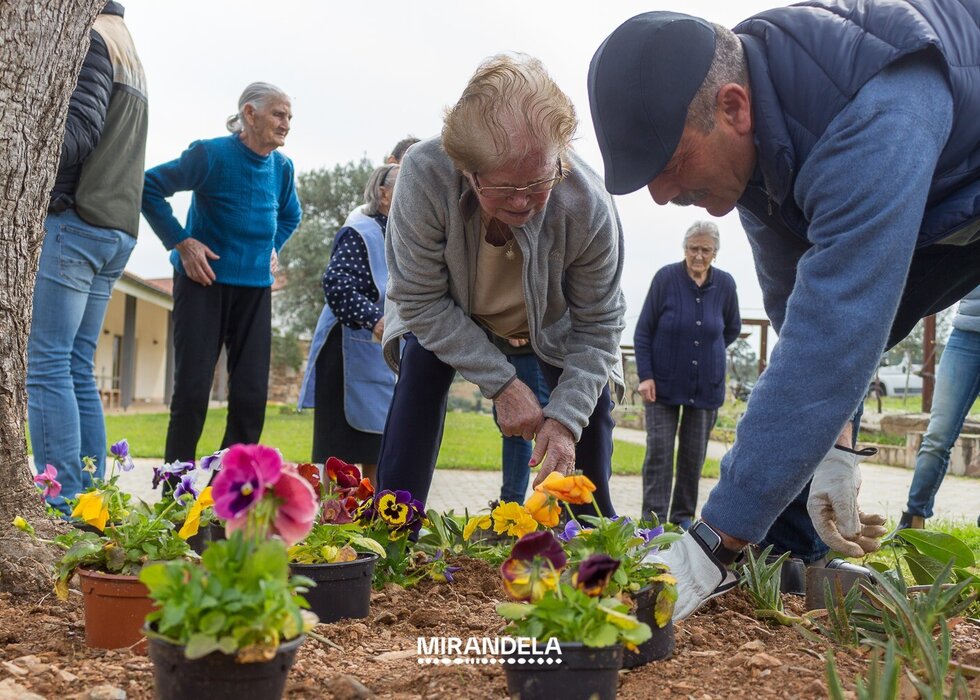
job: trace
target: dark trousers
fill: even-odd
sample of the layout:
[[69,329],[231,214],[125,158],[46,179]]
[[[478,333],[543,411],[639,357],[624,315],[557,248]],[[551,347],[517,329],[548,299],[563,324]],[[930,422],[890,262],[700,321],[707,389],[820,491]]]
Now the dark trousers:
[[196,459],[198,442],[205,423],[215,367],[222,347],[226,348],[229,379],[227,423],[220,448],[239,443],[258,443],[262,433],[267,398],[271,340],[271,288],[252,288],[215,283],[206,288],[181,274],[174,273],[174,323],[175,381],[165,451],[165,461]]
[[[414,335],[407,335],[404,343],[399,376],[384,430],[378,468],[379,489],[405,490],[424,503],[427,498],[443,435],[448,392],[456,371],[420,345]],[[612,403],[606,386],[576,448],[576,464],[596,485],[595,500],[604,515],[611,516],[615,514],[609,495],[608,480],[611,470],[613,420],[611,415]],[[553,390],[562,370],[541,361],[541,368],[547,383]],[[592,506],[573,506],[573,512],[594,513]]]
[[[717,410],[677,406],[656,402],[644,404],[647,435],[646,452],[642,473],[643,483],[642,517],[647,518],[653,512],[661,523],[670,522],[689,527],[696,511],[699,482],[704,464],[709,436],[717,418]],[[674,467],[675,442],[678,438],[678,426],[680,427],[676,458],[676,476]]]

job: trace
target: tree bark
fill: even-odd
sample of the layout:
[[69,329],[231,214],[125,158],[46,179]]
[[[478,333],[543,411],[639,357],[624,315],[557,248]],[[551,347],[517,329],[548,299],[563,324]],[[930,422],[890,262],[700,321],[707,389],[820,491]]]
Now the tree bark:
[[24,430],[26,418],[26,350],[31,318],[34,282],[44,233],[43,221],[59,158],[68,103],[89,44],[89,31],[105,0],[1,0],[0,5],[0,590],[19,592],[49,591],[50,575],[46,565],[54,558],[51,550],[37,546],[8,524],[18,514],[38,525],[45,515],[28,465]]

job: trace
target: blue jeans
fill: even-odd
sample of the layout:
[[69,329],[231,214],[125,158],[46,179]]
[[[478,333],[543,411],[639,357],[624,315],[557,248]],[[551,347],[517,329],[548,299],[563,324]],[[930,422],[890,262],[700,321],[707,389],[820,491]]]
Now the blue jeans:
[[113,285],[121,275],[137,240],[123,231],[96,227],[86,223],[72,209],[61,213],[48,215],[45,220],[46,233],[41,252],[33,299],[34,309],[29,337],[27,381],[29,427],[36,471],[40,474],[48,463],[57,469],[63,494],[49,502],[53,506],[68,513],[64,497],[72,497],[92,485],[91,476],[82,471],[82,456],[90,456],[96,460],[98,477],[103,475],[107,440],[101,401],[96,384],[94,369],[95,350]]
[[914,474],[908,497],[907,513],[928,518],[932,517],[935,497],[948,468],[951,450],[962,428],[965,419],[972,405],[980,393],[980,333],[954,328],[939,362],[930,421],[917,456]]
[[[500,498],[501,502],[508,501],[524,502],[529,480],[530,470],[528,465],[532,451],[532,443],[519,436],[503,436],[502,441],[502,466],[503,478]],[[527,385],[535,395],[543,408],[547,405],[550,393],[536,356],[532,353],[516,355],[510,355],[506,358],[516,369],[518,379]],[[496,420],[496,413],[494,409],[494,417]]]

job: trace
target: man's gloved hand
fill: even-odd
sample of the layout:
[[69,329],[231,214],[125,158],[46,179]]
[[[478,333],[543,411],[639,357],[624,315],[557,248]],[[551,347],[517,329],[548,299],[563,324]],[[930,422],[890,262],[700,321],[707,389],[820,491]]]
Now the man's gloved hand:
[[649,555],[644,560],[667,564],[670,568],[670,574],[675,578],[678,596],[674,609],[672,619],[678,621],[687,618],[707,601],[728,591],[737,585],[737,579],[733,572],[723,565],[702,545],[701,541],[689,532],[685,532],[682,538],[673,543],[668,550]]
[[873,448],[857,451],[834,446],[817,467],[810,486],[807,508],[816,532],[829,547],[850,557],[861,557],[880,548],[879,539],[886,533],[883,515],[865,514],[858,509],[857,497],[861,483],[859,464],[861,458],[877,454]]

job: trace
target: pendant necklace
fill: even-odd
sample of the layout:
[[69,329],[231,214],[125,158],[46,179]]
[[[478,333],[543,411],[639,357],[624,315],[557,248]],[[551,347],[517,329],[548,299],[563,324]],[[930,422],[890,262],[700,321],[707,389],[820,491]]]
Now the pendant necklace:
[[516,256],[514,249],[516,239],[512,236],[507,242],[505,250],[504,255],[507,260],[513,260]]

